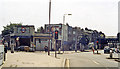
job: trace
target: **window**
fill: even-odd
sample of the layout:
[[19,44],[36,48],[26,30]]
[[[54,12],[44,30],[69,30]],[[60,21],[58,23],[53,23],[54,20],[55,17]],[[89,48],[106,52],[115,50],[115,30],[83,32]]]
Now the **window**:
[[73,31],[73,34],[75,34],[75,31]]

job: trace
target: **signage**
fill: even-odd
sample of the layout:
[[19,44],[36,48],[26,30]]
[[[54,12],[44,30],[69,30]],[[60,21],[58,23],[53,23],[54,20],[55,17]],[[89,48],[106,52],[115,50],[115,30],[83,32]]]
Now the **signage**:
[[24,27],[22,27],[21,30],[22,33],[25,33],[26,32],[26,28]]

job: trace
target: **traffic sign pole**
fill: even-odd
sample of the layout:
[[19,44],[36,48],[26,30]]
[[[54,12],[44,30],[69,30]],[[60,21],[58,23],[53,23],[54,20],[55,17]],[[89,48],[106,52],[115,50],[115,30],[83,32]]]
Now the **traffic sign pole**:
[[55,41],[55,58],[57,58],[56,47],[57,43],[56,42],[56,38]]

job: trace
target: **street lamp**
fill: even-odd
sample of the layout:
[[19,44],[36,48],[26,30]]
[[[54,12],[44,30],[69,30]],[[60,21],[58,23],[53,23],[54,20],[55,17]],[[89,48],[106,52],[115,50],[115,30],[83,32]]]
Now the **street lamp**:
[[65,16],[68,15],[73,15],[71,14],[64,14],[63,17],[63,25],[65,22]]
[[51,16],[51,0],[49,0],[49,36],[48,49],[48,55],[50,55],[50,28]]
[[[62,25],[63,33],[63,37],[62,42],[63,52],[64,54],[64,26],[63,27]],[[65,24],[65,16],[68,15],[73,15],[71,14],[64,14],[63,17],[63,25]]]

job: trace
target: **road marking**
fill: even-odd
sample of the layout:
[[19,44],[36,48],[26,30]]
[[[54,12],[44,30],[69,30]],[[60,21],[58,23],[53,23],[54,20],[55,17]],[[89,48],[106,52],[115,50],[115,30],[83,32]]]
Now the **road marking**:
[[99,65],[99,63],[93,60],[92,60],[94,63]]

